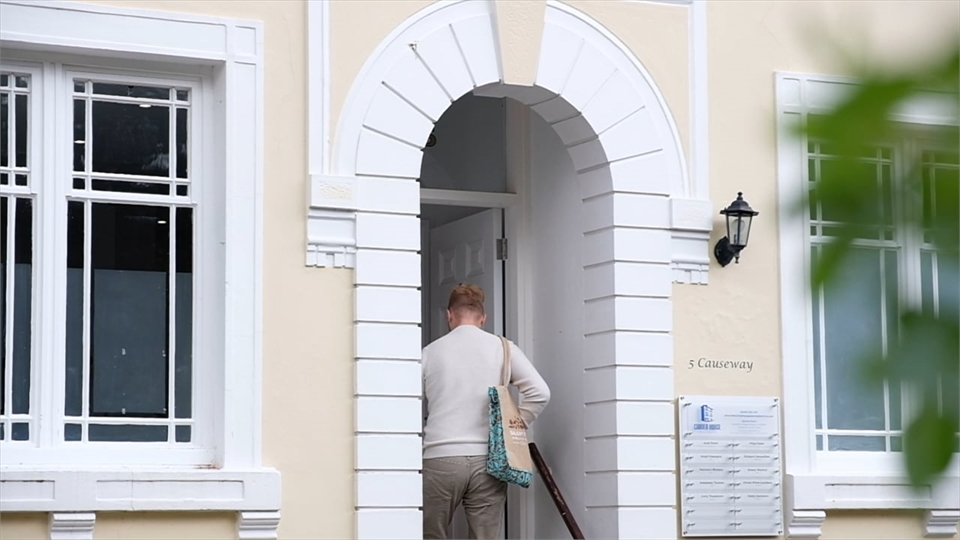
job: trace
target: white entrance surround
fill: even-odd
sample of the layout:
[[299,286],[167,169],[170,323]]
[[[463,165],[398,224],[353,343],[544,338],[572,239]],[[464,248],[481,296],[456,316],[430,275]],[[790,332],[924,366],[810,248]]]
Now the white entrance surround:
[[[345,103],[331,160],[322,159],[325,169],[312,168],[307,265],[355,267],[356,391],[356,533],[358,538],[421,538],[421,386],[419,365],[421,336],[419,189],[422,149],[434,124],[455,99],[477,89],[486,95],[508,95],[530,106],[552,125],[568,149],[579,176],[583,208],[584,323],[586,358],[585,451],[590,454],[584,498],[591,518],[584,524],[592,537],[663,538],[676,536],[675,435],[672,377],[656,388],[642,383],[645,366],[670,370],[673,362],[671,291],[678,252],[695,253],[696,271],[705,277],[711,216],[710,201],[694,200],[675,126],[654,82],[625,46],[591,19],[564,4],[547,2],[534,88],[500,87],[503,77],[495,6],[487,2],[438,2],[409,18],[381,43],[362,69]],[[324,81],[315,68],[325,64],[325,43],[311,43],[311,115],[325,116]],[[323,31],[328,23],[324,6],[311,7],[311,34]],[[313,125],[310,136],[328,139],[323,127]]]
[[[166,465],[95,467],[78,462],[66,468],[62,462],[34,463],[22,466],[4,464],[0,469],[0,507],[11,512],[50,512],[50,538],[92,538],[97,511],[237,511],[238,537],[276,538],[280,504],[280,472],[261,466],[261,360],[263,113],[263,25],[259,22],[68,2],[36,0],[1,0],[0,5],[0,42],[7,56],[11,50],[98,57],[112,63],[159,62],[181,66],[212,65],[211,88],[224,107],[211,107],[207,120],[211,139],[225,141],[219,155],[206,155],[212,174],[223,175],[226,187],[220,197],[219,211],[225,220],[223,302],[227,316],[219,328],[225,348],[224,358],[215,358],[217,376],[201,398],[214,414],[217,459],[207,467]],[[45,138],[54,141],[53,130],[46,130]]]

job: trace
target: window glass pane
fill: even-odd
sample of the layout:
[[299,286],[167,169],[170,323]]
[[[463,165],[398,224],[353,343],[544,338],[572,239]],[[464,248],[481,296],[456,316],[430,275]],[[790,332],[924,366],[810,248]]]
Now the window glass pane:
[[[883,201],[880,180],[883,176],[881,171],[885,166],[888,170],[890,166],[869,162],[860,162],[853,169],[852,177],[839,179],[841,173],[840,162],[824,158],[820,163],[821,180],[831,182],[841,181],[852,184],[857,192],[878,202]],[[842,206],[838,206],[834,198],[821,201],[821,220],[837,222],[848,214]],[[878,206],[875,210],[878,218],[883,209],[883,206]],[[878,237],[876,233],[871,233],[866,236],[874,239]]]
[[920,263],[921,261],[921,304],[923,313],[933,316],[935,311],[933,280],[933,263],[934,253],[927,251],[921,253]]
[[[820,308],[820,292],[817,290],[812,290],[813,341],[813,353],[815,388],[815,404],[816,426],[817,430],[823,428],[822,413],[822,396],[823,386],[821,367],[821,331]],[[814,268],[818,262],[820,249],[819,246],[814,246],[812,252],[812,263]]]
[[881,178],[882,200],[882,211],[884,219],[883,223],[890,225],[894,223],[893,196],[892,167],[890,163],[885,163],[878,166]]
[[175,439],[177,443],[185,443],[190,442],[191,438],[191,426],[176,426],[175,431]]
[[[886,293],[883,299],[886,303],[886,343],[890,344],[898,339],[900,318],[899,307],[899,280],[898,253],[894,250],[885,250],[883,254],[885,266],[884,270],[886,282]],[[901,392],[900,384],[887,382],[888,394],[888,407],[890,418],[890,429],[897,430],[902,429],[901,420],[902,413]]]
[[16,167],[27,167],[28,119],[29,121],[27,104],[28,96],[23,94],[15,95],[15,133],[14,137],[16,161]]
[[82,437],[82,429],[81,425],[77,424],[65,424],[64,439],[66,441],[80,441]]
[[9,142],[8,138],[9,134],[9,113],[10,98],[8,94],[2,93],[0,96],[0,167],[5,167],[9,166]]
[[74,99],[73,124],[73,171],[85,172],[85,155],[86,133],[86,100],[80,99]]
[[169,195],[170,184],[147,182],[117,181],[94,179],[92,182],[92,189],[96,191],[105,191],[123,193],[155,194],[164,195]]
[[[33,210],[32,199],[3,197],[0,200],[0,238],[0,302],[2,306],[0,313],[0,379],[0,414],[30,414],[32,303]],[[11,434],[27,433],[28,428],[15,428]],[[12,287],[13,301],[9,304],[9,287]],[[12,261],[7,257],[12,246]],[[12,333],[7,332],[12,321]],[[7,356],[12,350],[12,357]]]
[[[831,204],[832,198],[820,202],[821,214],[822,221],[836,221],[838,217],[843,215],[842,208],[838,208],[835,204]],[[829,159],[822,159],[819,163],[821,172],[820,177],[821,180],[835,180],[838,175],[838,169],[837,162]]]
[[819,218],[818,211],[818,203],[816,197],[816,191],[812,188],[815,188],[818,179],[816,167],[817,163],[817,159],[810,159],[808,162],[808,181],[809,179],[808,190],[809,194],[808,201],[808,206],[811,220],[816,222]]
[[935,213],[937,221],[935,222],[938,226],[955,228],[957,227],[958,205],[960,205],[960,200],[958,200],[958,183],[960,183],[960,171],[953,169],[938,168],[935,172],[935,199],[934,203]]
[[193,294],[193,210],[189,208],[177,208],[176,213],[176,307],[175,318],[176,322],[175,383],[175,418],[190,418],[192,414],[192,355],[193,340],[192,331],[193,319],[192,314]]
[[67,416],[78,416],[82,415],[83,359],[84,341],[83,343],[84,267],[84,203],[71,200],[68,204],[67,250],[66,338],[65,377],[65,407],[64,411]]
[[8,267],[7,263],[8,225],[8,197],[0,197],[0,303],[3,307],[0,311],[0,348],[0,395],[0,415],[6,414],[6,383],[7,349],[6,345],[7,339],[7,279]]
[[104,83],[93,82],[93,94],[138,98],[161,99],[166,100],[170,99],[170,92],[169,88],[147,86]]
[[93,172],[159,176],[168,176],[170,120],[170,108],[162,106],[99,102],[94,101],[93,106]]
[[[14,304],[12,402],[12,414],[30,414],[30,405],[31,332],[32,326],[32,243],[33,215],[31,198],[16,198],[16,203],[14,287]],[[14,425],[14,437],[18,433]]]
[[902,437],[891,437],[890,446],[890,450],[894,452],[902,452]]
[[90,405],[93,416],[129,416],[166,417],[168,413],[168,367],[167,362],[168,326],[169,244],[169,208],[131,205],[93,204],[92,227],[91,342]]
[[168,439],[168,426],[158,425],[106,425],[90,424],[88,433],[90,441],[113,441],[136,442],[166,442]]
[[177,160],[176,169],[177,167],[177,178],[187,178],[188,160],[188,110],[180,107],[176,112],[176,118]]
[[[861,362],[864,344],[880,345],[882,341],[882,328],[881,281],[880,276],[881,252],[873,249],[856,248],[851,251],[849,259],[839,271],[837,282],[824,292],[826,368],[828,394],[827,427],[833,429],[884,429],[885,424],[883,384],[866,384],[861,377]],[[829,445],[833,446],[831,435]]]
[[29,440],[30,434],[29,423],[13,423],[11,431],[11,439],[15,441],[25,441]]
[[842,436],[830,435],[828,438],[828,450],[833,451],[872,451],[881,452],[886,451],[886,444],[885,437],[879,436]]
[[952,305],[955,309],[960,303],[960,264],[958,261],[957,253],[955,250],[953,253],[943,252],[938,253],[937,262],[938,280],[940,315],[958,318],[958,313],[947,313]]
[[922,174],[923,208],[923,227],[927,229],[931,228],[933,223],[933,194],[934,188],[933,173],[931,167],[922,167]]

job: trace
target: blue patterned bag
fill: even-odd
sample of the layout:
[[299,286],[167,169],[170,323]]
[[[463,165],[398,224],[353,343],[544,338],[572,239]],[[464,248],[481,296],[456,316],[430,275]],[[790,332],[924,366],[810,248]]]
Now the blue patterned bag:
[[504,359],[499,386],[489,387],[488,394],[490,399],[489,410],[489,426],[488,453],[486,467],[487,473],[500,480],[526,488],[530,486],[533,474],[533,465],[529,450],[527,435],[527,428],[509,392],[510,370],[510,342],[501,336]]

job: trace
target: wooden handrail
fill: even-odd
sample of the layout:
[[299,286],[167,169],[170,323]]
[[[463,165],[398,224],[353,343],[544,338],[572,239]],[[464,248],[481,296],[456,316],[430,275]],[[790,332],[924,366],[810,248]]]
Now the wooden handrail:
[[548,467],[534,442],[530,442],[529,447],[530,453],[534,463],[540,475],[547,487],[553,501],[569,531],[573,539],[578,540],[584,540],[583,534],[562,495]]

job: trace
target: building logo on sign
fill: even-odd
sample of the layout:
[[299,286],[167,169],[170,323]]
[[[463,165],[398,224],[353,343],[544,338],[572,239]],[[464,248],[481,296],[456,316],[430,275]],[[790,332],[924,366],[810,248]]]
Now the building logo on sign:
[[700,406],[699,411],[699,422],[695,423],[693,427],[694,431],[705,431],[720,430],[720,424],[714,422],[713,412],[713,408],[705,404]]

